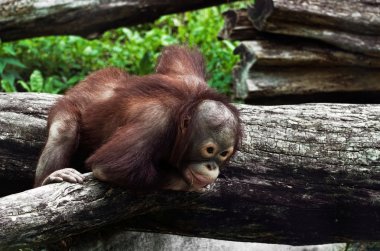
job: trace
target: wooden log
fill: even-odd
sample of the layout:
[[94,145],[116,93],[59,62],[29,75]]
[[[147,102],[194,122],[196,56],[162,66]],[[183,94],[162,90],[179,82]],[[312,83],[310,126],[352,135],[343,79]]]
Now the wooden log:
[[361,53],[371,56],[375,56],[380,57],[380,36],[366,35],[361,35],[345,32],[338,31],[321,27],[307,26],[302,24],[290,23],[285,23],[281,20],[279,21],[273,21],[273,23],[267,21],[266,25],[261,29],[267,32],[286,35],[303,37],[316,39],[333,45],[338,47],[349,51]]
[[[315,251],[343,251],[347,244],[333,244],[306,246],[291,247],[287,245],[280,245],[257,243],[238,242],[183,236],[153,233],[133,232],[127,231],[123,232],[117,231],[115,233],[110,229],[105,229],[103,232],[91,232],[80,236],[80,238],[76,238],[70,242],[70,251],[97,250],[152,250],[153,246],[155,251],[180,250],[185,250],[189,251],[196,250],[222,250],[243,250],[247,251],[251,250],[266,251],[306,251],[310,250]],[[360,245],[361,250],[366,250]],[[350,251],[357,251],[358,249]]]
[[376,57],[372,57],[361,54],[347,52],[326,44],[308,40],[296,38],[278,41],[271,39],[247,41],[243,42],[235,49],[234,53],[239,55],[242,59],[242,64],[249,64],[246,60],[254,60],[254,66],[270,66],[293,67],[298,67],[309,66],[317,68],[324,67],[352,67],[352,66],[368,68],[372,68],[380,70],[380,58]]
[[10,94],[0,93],[0,182],[3,186],[0,190],[0,196],[22,191],[32,187],[34,173],[39,155],[46,139],[47,133],[45,129],[48,110],[58,96],[46,94],[33,95],[23,94]]
[[[84,185],[63,183],[53,184],[0,198],[0,248],[19,248],[27,246],[39,246],[87,231],[105,227],[186,235],[233,240],[279,243],[297,245],[357,241],[379,241],[380,231],[380,220],[377,216],[380,209],[380,105],[318,104],[306,104],[294,106],[255,106],[239,105],[245,133],[244,139],[240,150],[215,184],[204,193],[161,191],[144,194],[111,187],[89,177]],[[35,151],[25,151],[25,149],[40,149],[40,140],[34,140],[37,134],[43,138],[44,127],[41,118],[45,118],[47,103],[55,101],[55,95],[25,93],[21,94],[1,94],[0,98],[3,109],[1,118],[7,112],[13,115],[8,126],[1,125],[0,142],[18,142],[21,138],[27,146],[30,137],[29,147],[11,148],[9,157],[4,154],[1,158],[11,160],[20,151],[24,151],[23,159],[35,155]],[[36,127],[31,127],[32,116],[36,118]],[[1,165],[1,172],[7,169],[5,160]],[[15,125],[17,116],[23,119]]]
[[77,1],[73,0],[57,1],[59,0],[47,1],[40,0],[32,1],[24,0],[20,1],[4,0],[0,2],[0,40],[7,41],[40,36],[57,35],[80,35],[89,38],[97,37],[105,31],[114,28],[139,24],[153,21],[163,15],[173,13],[181,12],[229,2],[233,2],[230,0],[209,0],[173,1],[167,0],[127,1],[117,0]]
[[[349,53],[324,44],[296,39],[289,41],[275,42],[271,40],[264,40],[244,42],[234,51],[241,56],[241,62],[234,68],[234,93],[236,97],[251,102],[259,103],[263,101],[272,102],[279,102],[270,98],[291,95],[304,98],[299,100],[293,100],[293,102],[311,101],[328,101],[321,99],[330,98],[334,102],[340,102],[343,93],[349,94],[348,101],[356,101],[362,97],[363,92],[373,92],[371,99],[377,103],[380,98],[380,88],[379,84],[380,74],[380,59],[376,57],[371,57],[360,54]],[[334,98],[333,93],[338,93]]]
[[[380,88],[379,84],[380,74],[380,70],[371,70],[363,68],[351,67],[318,68],[310,67],[285,67],[283,68],[275,66],[276,67],[257,67],[246,76],[241,77],[244,74],[235,73],[242,79],[236,79],[234,88],[235,88],[236,97],[251,100],[259,98],[267,98],[291,95],[306,95],[336,93],[340,94],[345,93],[352,95],[352,100],[354,100],[355,93],[370,92],[376,92],[380,100]],[[294,100],[294,102],[301,102],[301,100]],[[318,97],[315,97],[315,102],[318,101]],[[335,102],[340,100],[336,98]]]

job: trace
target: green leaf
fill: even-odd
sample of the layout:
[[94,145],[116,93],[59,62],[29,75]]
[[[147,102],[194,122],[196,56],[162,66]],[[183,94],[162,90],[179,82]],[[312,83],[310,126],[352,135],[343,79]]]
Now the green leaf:
[[30,78],[30,87],[33,93],[34,92],[41,92],[43,89],[44,80],[42,74],[39,70],[34,70],[31,75]]
[[2,79],[8,82],[9,84],[14,85],[14,83],[16,76],[12,75],[14,74],[8,73],[6,73],[2,75]]
[[1,48],[5,54],[8,54],[14,56],[16,55],[16,50],[15,52],[13,44],[6,44],[1,46],[3,47]]
[[3,63],[11,65],[22,68],[26,68],[26,66],[17,59],[16,58],[4,57],[5,58],[0,58],[0,61],[5,62]]
[[31,92],[32,90],[29,85],[29,84],[22,80],[19,80],[17,83],[21,85],[26,91]]
[[230,41],[226,40],[221,41],[229,48],[229,50],[233,51],[235,48],[236,47],[234,43]]
[[72,77],[68,80],[67,81],[67,85],[72,86],[77,83],[82,79],[82,76],[76,75],[78,76],[74,76]]
[[1,81],[1,86],[4,91],[7,92],[16,92],[16,89],[13,83],[8,80],[4,78],[4,79],[1,80],[0,83]]

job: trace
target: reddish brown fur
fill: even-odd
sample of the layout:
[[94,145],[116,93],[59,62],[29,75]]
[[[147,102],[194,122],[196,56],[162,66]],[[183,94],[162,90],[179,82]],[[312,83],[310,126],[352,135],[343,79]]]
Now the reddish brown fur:
[[[49,129],[54,121],[60,121],[65,114],[67,115],[61,133],[75,132],[73,139],[69,139],[62,147],[64,151],[56,154],[57,158],[48,161],[46,156],[46,165],[39,167],[36,174],[36,186],[40,185],[47,176],[58,169],[75,166],[78,170],[85,166],[96,171],[103,180],[119,185],[134,188],[152,188],[161,186],[165,183],[169,173],[176,173],[183,154],[187,146],[187,132],[191,130],[191,122],[185,130],[183,126],[185,120],[190,120],[196,106],[204,100],[208,99],[221,101],[229,108],[238,120],[238,110],[227,102],[226,98],[207,87],[205,80],[205,71],[203,59],[199,52],[177,46],[173,46],[165,49],[160,57],[155,74],[141,77],[135,76],[130,76],[122,70],[110,68],[94,72],[83,81],[72,89],[54,105],[49,115]],[[47,144],[43,153],[54,153],[53,145]],[[236,135],[236,150],[241,138],[239,128]]]

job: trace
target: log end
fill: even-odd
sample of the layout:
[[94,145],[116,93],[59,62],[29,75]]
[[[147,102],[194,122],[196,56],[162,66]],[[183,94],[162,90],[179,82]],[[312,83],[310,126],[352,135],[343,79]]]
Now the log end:
[[255,3],[247,8],[248,16],[249,19],[257,30],[262,31],[268,18],[272,13],[274,9],[274,5],[272,0],[256,0]]

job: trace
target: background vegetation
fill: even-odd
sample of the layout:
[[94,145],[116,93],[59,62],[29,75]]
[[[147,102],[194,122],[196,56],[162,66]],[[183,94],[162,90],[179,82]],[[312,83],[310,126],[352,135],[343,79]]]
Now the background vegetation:
[[219,6],[186,13],[165,16],[153,23],[130,28],[122,28],[106,32],[99,39],[89,40],[76,36],[56,36],[36,38],[4,43],[0,43],[0,72],[1,90],[7,92],[22,91],[37,92],[60,93],[75,84],[90,72],[105,67],[114,66],[126,69],[129,73],[141,75],[152,72],[159,53],[163,46],[174,44],[185,44],[198,47],[206,57],[208,70],[210,77],[209,84],[224,93],[228,93],[231,80],[231,71],[238,58],[232,54],[235,44],[229,41],[217,41],[217,35],[223,25],[222,12],[233,7],[242,7],[244,3]]

